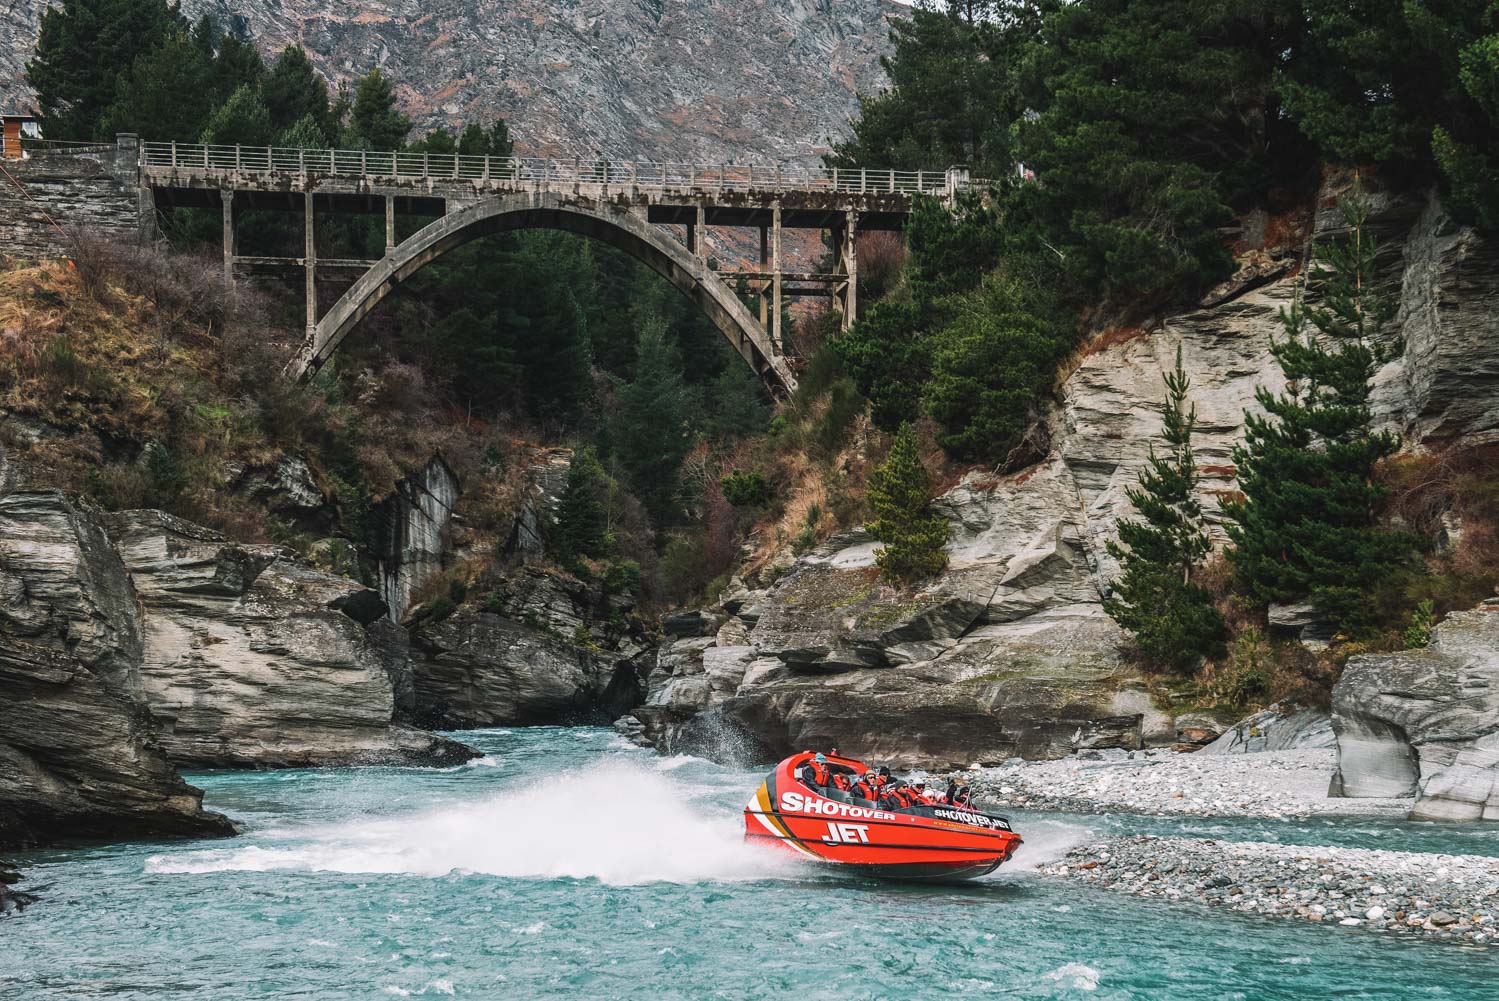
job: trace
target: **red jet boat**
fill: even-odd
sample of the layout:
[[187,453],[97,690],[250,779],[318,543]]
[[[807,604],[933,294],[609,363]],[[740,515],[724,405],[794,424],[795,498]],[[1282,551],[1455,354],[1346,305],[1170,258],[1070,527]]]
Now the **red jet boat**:
[[[989,873],[1010,857],[1022,842],[1005,819],[962,807],[939,804],[899,808],[883,807],[832,787],[813,786],[798,779],[798,769],[816,755],[809,750],[784,759],[758,788],[745,808],[746,839],[771,843],[817,862],[854,867],[871,876],[912,880],[952,880],[973,878]],[[858,760],[828,754],[826,758],[830,771],[861,775],[870,769]]]

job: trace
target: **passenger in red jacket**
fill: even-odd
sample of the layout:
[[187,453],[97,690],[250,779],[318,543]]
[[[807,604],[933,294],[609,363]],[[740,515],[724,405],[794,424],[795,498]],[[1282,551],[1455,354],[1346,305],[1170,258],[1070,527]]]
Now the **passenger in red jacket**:
[[877,800],[879,796],[879,785],[877,776],[873,769],[865,772],[861,778],[853,784],[850,790],[854,796],[873,801]]

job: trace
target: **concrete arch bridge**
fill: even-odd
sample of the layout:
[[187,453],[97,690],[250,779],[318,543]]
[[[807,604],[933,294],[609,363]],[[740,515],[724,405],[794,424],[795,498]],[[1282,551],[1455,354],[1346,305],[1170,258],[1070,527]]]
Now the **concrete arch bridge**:
[[[919,193],[949,199],[972,183],[963,167],[934,172],[782,168],[740,165],[472,156],[159,143],[142,143],[138,163],[140,191],[157,208],[181,205],[222,207],[224,274],[296,267],[306,275],[306,339],[291,372],[304,379],[316,371],[382,299],[427,263],[481,235],[525,228],[550,228],[589,236],[618,247],[656,271],[696,303],[773,392],[789,392],[796,382],[781,329],[782,302],[792,296],[828,296],[846,328],[857,315],[857,236],[865,230],[899,230]],[[300,210],[304,221],[304,255],[296,258],[249,257],[237,253],[234,216],[237,208]],[[318,259],[314,218],[329,212],[384,213],[386,253],[378,260]],[[786,229],[827,230],[838,253],[832,273],[791,272],[783,269],[782,234]],[[758,230],[759,260],[738,271],[711,268],[704,237],[711,226]],[[334,270],[359,276],[327,311],[318,310],[316,276]],[[395,219],[404,213],[438,218],[398,243]],[[742,282],[760,308],[752,310],[735,290]]]

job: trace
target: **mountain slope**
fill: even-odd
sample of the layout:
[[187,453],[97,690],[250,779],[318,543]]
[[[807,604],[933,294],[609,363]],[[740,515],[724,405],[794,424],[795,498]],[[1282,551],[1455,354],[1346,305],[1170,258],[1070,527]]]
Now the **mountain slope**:
[[[380,0],[356,5],[323,0],[184,0],[183,10],[193,20],[207,13],[271,54],[288,42],[298,41],[335,84],[379,66],[395,81],[402,108],[424,128],[500,116],[509,120],[522,152],[557,155],[756,161],[814,161],[830,135],[842,135],[857,107],[856,94],[876,90],[884,77],[878,61],[888,48],[886,19],[903,8],[887,0],[501,0]],[[46,0],[0,0],[0,108],[25,106],[32,100],[23,76]]]

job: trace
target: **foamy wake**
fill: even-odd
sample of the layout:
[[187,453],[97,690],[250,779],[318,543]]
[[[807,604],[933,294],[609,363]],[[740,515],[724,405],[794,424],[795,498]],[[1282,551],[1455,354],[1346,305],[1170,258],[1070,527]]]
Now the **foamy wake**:
[[553,776],[516,791],[498,794],[467,804],[381,820],[362,819],[296,832],[294,846],[253,846],[192,852],[148,858],[146,871],[158,873],[295,870],[352,873],[402,873],[437,877],[457,871],[516,877],[597,879],[612,884],[741,880],[793,874],[796,861],[744,843],[739,813],[689,801],[689,791],[663,774],[623,759],[609,759],[581,770]]
[[1041,866],[1061,859],[1070,849],[1095,837],[1097,833],[1087,827],[1054,820],[1038,820],[1026,824],[1021,833],[1025,840],[1010,863],[1001,869],[1001,873],[1011,872],[1017,869],[1033,870]]

